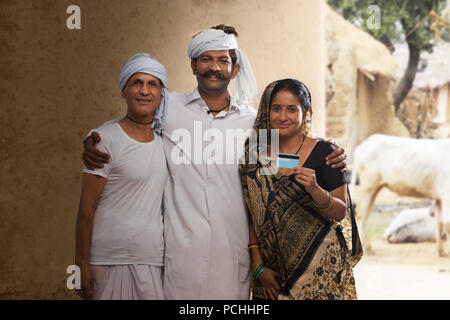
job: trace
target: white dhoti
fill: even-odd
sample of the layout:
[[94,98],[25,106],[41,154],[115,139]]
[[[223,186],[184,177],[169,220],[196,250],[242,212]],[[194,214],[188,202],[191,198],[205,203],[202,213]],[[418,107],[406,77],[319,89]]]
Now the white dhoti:
[[163,267],[148,265],[141,265],[91,265],[94,279],[93,296],[93,300],[164,300],[162,278]]

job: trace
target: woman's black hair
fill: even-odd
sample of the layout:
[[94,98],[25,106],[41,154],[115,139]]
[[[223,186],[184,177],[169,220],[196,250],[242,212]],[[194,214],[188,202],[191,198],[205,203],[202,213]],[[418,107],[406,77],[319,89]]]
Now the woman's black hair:
[[286,78],[288,79],[283,79],[278,82],[273,89],[270,97],[269,106],[271,106],[273,97],[280,91],[284,89],[288,90],[297,97],[300,103],[303,113],[309,110],[313,111],[312,110],[311,103],[311,96],[309,91],[307,87],[301,82],[295,79]]

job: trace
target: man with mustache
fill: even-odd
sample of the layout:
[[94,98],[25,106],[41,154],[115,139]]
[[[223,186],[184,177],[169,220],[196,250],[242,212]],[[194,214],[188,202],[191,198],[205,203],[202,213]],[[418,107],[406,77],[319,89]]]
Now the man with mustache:
[[[196,77],[198,86],[190,93],[171,93],[163,137],[164,148],[170,175],[164,193],[164,230],[165,242],[164,279],[164,291],[167,299],[248,299],[250,283],[250,258],[248,250],[249,235],[247,215],[238,172],[238,153],[233,158],[233,163],[212,163],[196,158],[209,143],[203,138],[212,132],[221,133],[224,138],[228,130],[244,131],[252,128],[257,112],[247,105],[256,97],[257,90],[256,83],[248,60],[244,52],[238,48],[236,39],[237,33],[233,27],[220,25],[204,31],[194,37],[189,46],[188,52],[193,73]],[[104,156],[93,148],[93,138],[86,141],[86,147],[83,157],[87,166],[97,167]],[[246,135],[238,145],[223,143],[223,155],[235,151],[242,154]],[[342,149],[335,150],[333,163],[344,165],[342,160],[346,158]],[[193,141],[179,139],[179,130],[190,133]],[[228,86],[233,78],[235,84],[234,97],[229,93]],[[190,161],[181,163],[176,158],[181,154]]]

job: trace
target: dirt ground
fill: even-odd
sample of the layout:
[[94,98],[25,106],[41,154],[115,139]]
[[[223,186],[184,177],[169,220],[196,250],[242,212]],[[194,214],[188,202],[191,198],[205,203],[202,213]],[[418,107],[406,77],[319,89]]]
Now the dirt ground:
[[373,250],[372,254],[366,253],[360,262],[355,266],[354,271],[358,294],[358,298],[363,300],[370,299],[404,300],[417,299],[423,300],[434,299],[450,299],[450,257],[438,257],[436,243],[432,242],[391,244],[382,239],[384,231],[403,206],[414,204],[420,206],[424,200],[401,198],[387,191],[382,191],[377,200],[375,209],[369,219],[369,233]]
[[374,255],[365,254],[362,260],[355,266],[354,271],[358,294],[358,298],[363,300],[370,299],[404,300],[417,299],[423,300],[434,299],[450,299],[450,257],[441,258],[437,256],[435,243],[399,244],[390,244],[383,240],[373,240],[372,244],[374,251]]

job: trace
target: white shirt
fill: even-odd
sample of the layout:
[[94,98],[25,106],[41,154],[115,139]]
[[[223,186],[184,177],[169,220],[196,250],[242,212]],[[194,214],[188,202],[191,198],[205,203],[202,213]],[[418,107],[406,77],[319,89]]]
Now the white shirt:
[[[249,235],[247,214],[238,171],[238,163],[230,164],[208,164],[203,160],[196,158],[192,150],[207,146],[209,142],[200,143],[205,132],[225,134],[227,129],[236,129],[247,130],[252,128],[256,115],[256,110],[246,106],[238,106],[232,98],[229,110],[221,112],[215,117],[207,113],[208,108],[196,89],[191,93],[170,93],[168,111],[163,134],[163,143],[170,175],[164,192],[164,234],[166,242],[164,279],[164,287],[166,298],[171,299],[249,299],[250,276]],[[177,145],[176,133],[181,131],[191,135],[192,140],[186,139]],[[240,153],[234,159],[243,154],[245,138],[251,133],[249,131],[234,149]],[[224,157],[231,154],[231,146],[224,142],[222,149]],[[177,164],[182,154],[191,160],[191,164]]]
[[167,180],[168,174],[161,137],[155,134],[154,141],[146,143],[138,142],[127,135],[117,122],[120,118],[104,124],[96,130],[101,136],[101,142],[96,145],[99,150],[110,154],[110,163],[104,164],[103,168],[92,170],[84,167],[83,172],[101,176],[107,179],[100,197],[94,217],[90,256],[90,263],[96,265],[148,264],[162,267],[164,252],[163,225],[161,207],[164,187]]

